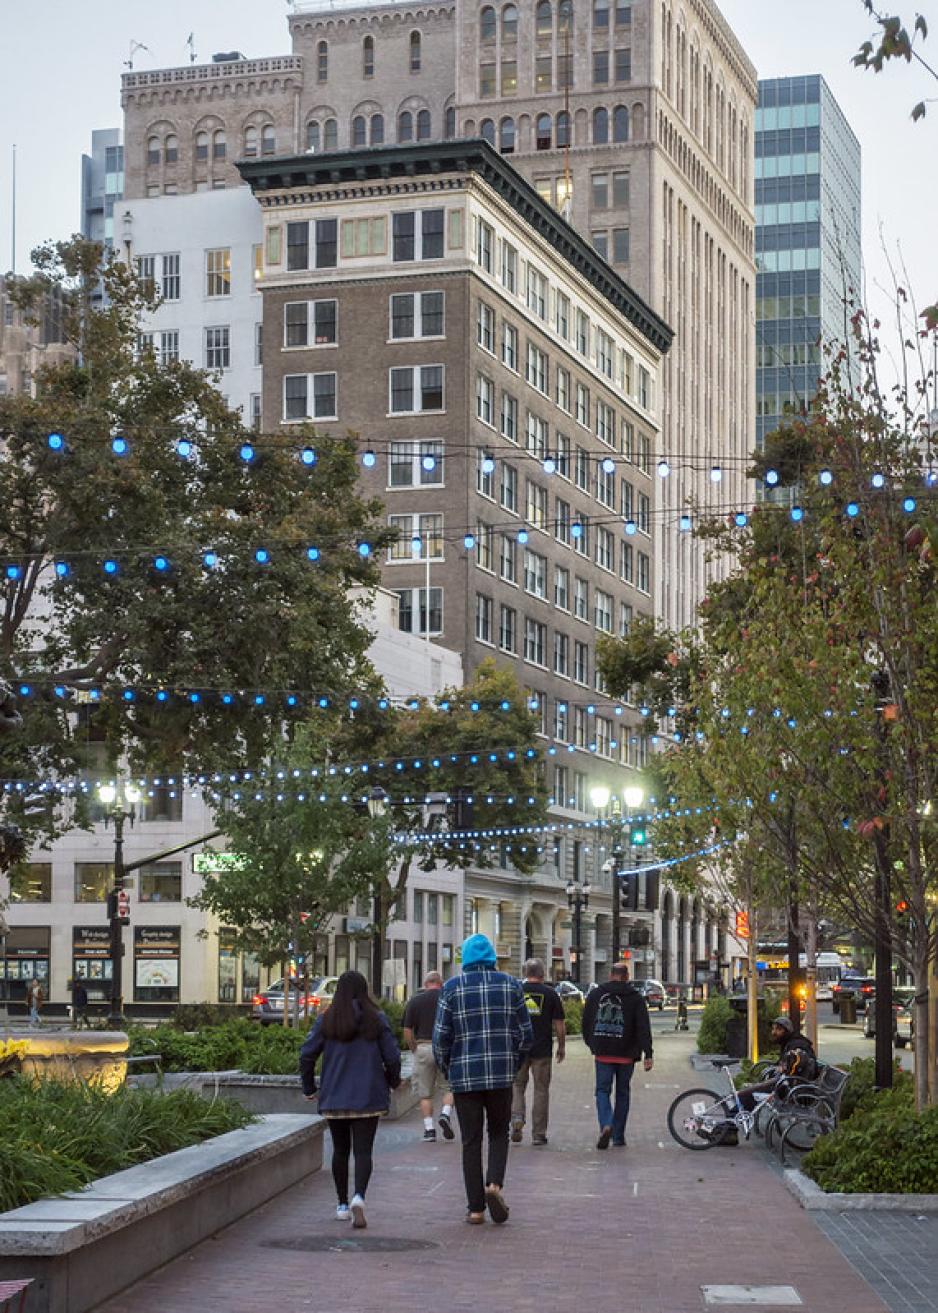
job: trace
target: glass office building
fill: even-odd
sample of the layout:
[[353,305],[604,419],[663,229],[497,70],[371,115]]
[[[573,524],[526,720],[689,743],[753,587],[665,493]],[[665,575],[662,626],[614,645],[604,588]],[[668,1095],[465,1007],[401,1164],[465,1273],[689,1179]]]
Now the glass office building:
[[[105,248],[113,247],[115,234],[115,209],[123,197],[124,185],[124,154],[121,129],[93,130],[91,154],[82,155],[81,176],[81,231],[83,236],[103,244]],[[93,304],[100,306],[103,301],[103,289],[99,283],[92,295]]]
[[848,317],[862,298],[861,236],[861,147],[822,76],[816,75],[760,80],[755,139],[756,288],[757,444],[780,424],[787,404],[799,408],[810,401],[825,367],[820,343],[844,341]]

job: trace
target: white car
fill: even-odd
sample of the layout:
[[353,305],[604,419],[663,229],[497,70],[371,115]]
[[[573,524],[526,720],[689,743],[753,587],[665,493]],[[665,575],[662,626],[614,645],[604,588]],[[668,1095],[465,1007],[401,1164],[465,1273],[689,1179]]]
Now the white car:
[[904,1048],[912,1045],[914,1037],[914,1023],[913,1004],[909,1002],[897,1010],[895,1022],[895,1045],[899,1048]]

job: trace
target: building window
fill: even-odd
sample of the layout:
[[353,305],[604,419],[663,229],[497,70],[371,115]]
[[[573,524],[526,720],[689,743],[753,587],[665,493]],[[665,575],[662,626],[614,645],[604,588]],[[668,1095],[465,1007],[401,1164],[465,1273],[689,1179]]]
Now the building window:
[[209,156],[209,147],[210,143],[209,134],[203,130],[195,134],[195,160],[200,163],[208,161]]
[[617,48],[615,51],[615,79],[616,83],[623,83],[631,81],[631,48]]
[[330,118],[325,121],[324,126],[324,150],[328,151],[336,149],[338,144],[338,124],[336,118]]
[[608,29],[609,25],[609,0],[593,0],[593,25],[594,29],[601,30]]
[[493,606],[492,599],[482,594],[476,594],[475,626],[475,636],[478,641],[491,645],[493,641],[492,628],[492,622]]
[[104,903],[113,884],[113,866],[109,863],[76,862],[74,868],[74,902],[79,903]]
[[476,219],[476,237],[475,250],[476,260],[480,267],[489,273],[493,273],[493,263],[495,244],[495,234],[492,226],[480,219]]
[[550,150],[552,146],[552,124],[550,115],[546,114],[542,114],[537,116],[536,125],[535,145],[537,150]]
[[569,437],[557,431],[555,438],[555,461],[558,475],[569,480],[571,464],[571,443]]
[[524,590],[533,596],[547,600],[547,562],[545,557],[526,548],[524,554]]
[[569,572],[566,568],[554,567],[554,605],[561,610],[569,611],[570,605],[569,583],[570,577]]
[[389,460],[389,487],[396,488],[418,486],[442,486],[444,482],[444,467],[443,444],[440,440],[418,441],[392,441]]
[[546,457],[549,428],[547,422],[541,419],[532,412],[527,411],[526,449],[540,461]]
[[494,353],[495,335],[495,312],[493,308],[480,300],[477,307],[477,344],[489,353]]
[[594,50],[593,55],[593,81],[594,85],[603,85],[608,83],[609,79],[609,52],[606,48],[601,50]]
[[546,320],[547,294],[547,278],[537,270],[532,263],[527,265],[527,307],[542,320]]
[[[337,264],[337,249],[338,227],[336,219],[321,219],[311,221],[291,222],[287,223],[287,269],[291,271],[311,268],[334,268]],[[310,264],[311,251],[314,264]]]
[[165,153],[165,162],[168,164],[173,164],[178,162],[179,149],[178,146],[178,137],[174,134],[169,134],[165,139],[164,147]]
[[486,118],[481,121],[480,128],[480,136],[493,147],[495,147],[496,141],[496,133],[494,121],[490,118]]
[[225,160],[227,151],[225,131],[217,130],[213,133],[212,142],[212,155],[214,160]]
[[440,411],[444,410],[444,365],[426,365],[414,367],[392,368],[389,372],[390,396],[390,412],[395,414]]
[[557,88],[562,90],[573,86],[573,55],[565,50],[557,54]]
[[160,334],[160,350],[159,354],[160,364],[164,366],[168,364],[179,360],[179,335],[178,330],[163,330]]
[[536,25],[536,35],[539,37],[549,37],[552,33],[553,28],[552,9],[551,5],[548,0],[540,0],[535,11]]
[[444,292],[424,292],[408,294],[393,294],[390,300],[390,337],[395,340],[410,340],[429,337],[442,337],[444,333]]
[[499,567],[500,577],[505,581],[512,584],[517,584],[518,579],[517,562],[517,544],[515,539],[503,534],[501,540]]
[[591,242],[599,255],[604,259],[608,258],[608,233],[604,230],[600,231],[594,231],[590,233]]
[[634,584],[634,550],[631,544],[624,542],[620,542],[620,554],[619,575],[621,580],[626,583]]
[[422,109],[418,112],[416,120],[417,132],[416,131],[417,140],[429,140],[431,136],[431,117],[429,109]]
[[276,147],[275,132],[272,125],[266,125],[262,128],[261,135],[261,154],[267,156],[273,156],[276,152]]
[[229,296],[231,292],[231,248],[218,248],[205,251],[206,289],[206,297],[216,297]]
[[590,428],[590,397],[588,388],[585,385],[577,383],[576,388],[576,399],[575,416],[578,423],[584,427]]
[[493,556],[494,531],[491,526],[480,522],[476,524],[475,533],[476,564],[481,569],[489,573],[494,573]]
[[504,437],[513,443],[517,443],[518,437],[518,401],[510,394],[503,391],[501,409],[501,432]]
[[476,487],[479,494],[494,501],[494,462],[486,451],[480,451],[477,456],[476,475]]
[[611,572],[615,570],[615,560],[614,539],[611,531],[597,525],[596,536],[596,563],[602,568]]
[[10,902],[14,905],[22,903],[50,903],[52,899],[52,863],[41,863],[29,862],[14,868],[9,872],[10,890]]
[[503,240],[501,244],[501,281],[507,292],[514,294],[517,289],[517,250],[509,243]]
[[389,516],[389,525],[398,531],[399,537],[389,548],[388,560],[395,562],[419,560],[442,561],[444,552],[443,537],[443,515],[438,513],[393,514]]
[[595,606],[594,622],[597,629],[606,633],[612,632],[614,602],[612,596],[597,588],[594,598]]
[[617,208],[627,208],[630,203],[630,174],[628,170],[613,172],[612,178],[613,188],[613,206]]
[[630,256],[630,229],[626,227],[613,229],[613,244],[612,259],[614,264],[625,264],[629,262]]
[[324,41],[317,42],[317,80],[320,84],[326,82],[328,77],[328,43]]
[[166,902],[182,902],[182,862],[159,862],[140,867],[139,878],[139,901],[143,903]]
[[456,134],[456,111],[454,106],[448,106],[445,112],[445,124],[444,135],[447,140],[452,140]]
[[564,677],[569,677],[569,639],[567,635],[555,630],[554,637],[553,670],[555,674]]
[[547,519],[548,499],[546,489],[528,479],[526,486],[526,518],[533,527],[543,530],[547,529]]
[[547,354],[539,349],[532,343],[528,341],[526,357],[526,381],[532,386],[545,395],[549,395],[549,367]]
[[429,622],[427,614],[427,590],[423,588],[396,590],[399,601],[398,626],[401,631],[425,636],[443,633],[443,590],[439,587],[430,587],[430,597]]
[[609,175],[605,173],[593,173],[591,177],[591,208],[595,210],[609,208]]
[[381,114],[377,113],[371,116],[370,121],[370,143],[373,147],[384,143],[384,119]]
[[536,56],[535,63],[535,92],[548,92],[552,90],[552,57],[549,53]]
[[341,248],[343,258],[356,258],[385,255],[387,247],[386,236],[387,230],[385,217],[381,216],[350,219],[343,219],[341,223]]
[[510,154],[514,153],[515,147],[515,124],[512,118],[508,117],[502,119],[499,126],[499,148],[502,154]]
[[516,372],[518,367],[518,336],[517,329],[506,321],[503,321],[502,342],[502,361],[505,366]]
[[440,208],[394,213],[393,218],[393,260],[397,262],[443,258],[444,252],[444,210]]
[[249,398],[249,415],[251,428],[256,432],[261,431],[262,411],[262,399],[260,393],[252,393]]
[[496,65],[493,61],[479,64],[479,99],[485,99],[495,98],[496,93]]
[[589,317],[585,312],[578,310],[576,314],[576,349],[582,355],[588,358],[590,354],[591,328]]
[[476,380],[476,416],[483,423],[490,426],[494,425],[495,386],[492,380],[479,373]]
[[641,591],[645,593],[650,593],[650,558],[646,553],[637,552],[637,574],[636,587]]
[[285,375],[283,383],[283,416],[284,420],[323,419],[337,419],[337,377],[335,373],[315,373],[311,374]]
[[631,605],[621,601],[619,609],[619,637],[626,637],[629,633],[631,628],[633,615],[633,609]]
[[321,130],[320,123],[316,120],[312,120],[307,123],[306,134],[306,142],[307,150],[313,152],[318,152],[321,148]]
[[646,534],[650,534],[650,498],[647,494],[639,493],[637,499],[638,511],[637,524],[639,531]]
[[613,378],[614,339],[602,329],[597,328],[595,337],[596,351],[596,368],[609,379]]
[[546,626],[530,618],[525,618],[524,660],[541,667],[546,667]]
[[579,577],[575,577],[574,584],[574,615],[578,620],[589,621],[589,593],[587,581]]
[[370,35],[364,37],[362,44],[362,77],[368,80],[374,76],[375,68],[375,47],[374,38]]
[[365,117],[361,115],[356,115],[352,121],[352,139],[351,143],[353,147],[361,147],[367,145],[367,123]]
[[510,3],[503,6],[501,17],[501,33],[503,42],[516,40],[518,32],[518,10],[515,4]]
[[150,136],[147,142],[147,166],[158,166],[161,161],[161,148],[159,136]]
[[[598,501],[611,510],[615,511],[615,470],[605,470],[600,462],[597,466],[596,485],[596,496]],[[598,412],[608,409],[600,403],[598,407]]]
[[589,648],[587,644],[579,641],[574,641],[574,679],[578,684],[589,685]]
[[607,144],[609,139],[609,120],[608,111],[602,107],[598,107],[593,111],[592,130],[592,138],[593,144]]
[[249,126],[245,129],[244,136],[244,140],[243,151],[246,158],[256,157],[258,153],[258,129],[254,126]]
[[615,107],[613,114],[613,141],[617,143],[623,143],[629,141],[629,112],[626,106],[620,105]]
[[337,341],[337,300],[287,302],[284,307],[284,346],[288,348],[335,345]]
[[565,545],[569,545],[571,540],[571,516],[569,503],[557,497],[555,501],[554,536],[557,541]]
[[161,255],[161,293],[163,301],[174,301],[180,299],[180,257],[178,253]]
[[222,370],[230,367],[230,326],[207,327],[204,331],[204,348],[205,368],[211,370]]
[[421,34],[416,31],[412,31],[409,40],[409,69],[411,73],[418,73],[421,69]]
[[616,0],[615,15],[616,27],[627,27],[631,26],[632,16],[632,8],[630,0]]
[[506,510],[512,513],[517,513],[518,507],[518,480],[517,471],[513,466],[503,463],[501,467],[500,492],[500,504]]
[[496,37],[496,13],[493,6],[485,6],[480,10],[479,23],[479,34],[480,42],[485,43],[494,42]]
[[511,654],[516,654],[517,648],[517,615],[515,610],[501,603],[500,608],[499,637],[499,646],[502,650]]

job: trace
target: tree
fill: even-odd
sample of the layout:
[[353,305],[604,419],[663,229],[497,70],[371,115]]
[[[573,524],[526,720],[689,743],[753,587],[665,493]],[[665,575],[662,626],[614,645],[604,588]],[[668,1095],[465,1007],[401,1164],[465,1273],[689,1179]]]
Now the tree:
[[[312,695],[341,700],[372,678],[365,654],[371,638],[347,599],[350,586],[376,583],[374,555],[387,540],[379,504],[359,495],[354,443],[298,428],[282,439],[255,437],[228,406],[211,375],[180,360],[161,364],[150,350],[137,350],[137,321],[154,297],[127,267],[92,243],[77,238],[36,251],[37,276],[17,285],[15,296],[32,313],[51,287],[65,289],[65,331],[78,350],[77,360],[42,372],[36,396],[0,396],[0,554],[3,558],[0,675],[17,693],[4,701],[4,719],[21,718],[0,736],[0,769],[5,779],[42,780],[72,774],[89,763],[88,738],[100,744],[90,765],[151,773],[250,766],[266,760],[288,724],[307,714]],[[87,291],[101,276],[108,297],[106,309],[92,310]]]

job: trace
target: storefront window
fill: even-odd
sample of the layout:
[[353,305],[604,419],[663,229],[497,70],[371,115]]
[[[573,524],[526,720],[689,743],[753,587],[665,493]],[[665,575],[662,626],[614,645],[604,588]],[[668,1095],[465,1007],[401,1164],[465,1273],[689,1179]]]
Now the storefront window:
[[139,901],[143,903],[164,902],[180,902],[182,895],[182,864],[178,862],[167,862],[148,865],[140,868],[139,881]]
[[237,952],[233,932],[223,930],[219,931],[218,969],[218,1003],[232,1003],[236,1002],[237,984]]
[[10,900],[11,904],[24,903],[44,903],[51,902],[52,890],[52,863],[28,863],[10,871]]
[[455,895],[442,895],[442,924],[445,926],[453,926],[454,922],[455,904]]
[[109,998],[113,964],[110,955],[110,928],[105,925],[90,927],[73,927],[73,964],[72,979],[85,982],[90,1001],[100,1001]]
[[21,1001],[25,999],[28,985],[34,978],[42,982],[47,997],[50,972],[50,927],[17,927],[10,928],[6,937],[3,955],[0,959],[0,974],[5,974],[4,987],[2,994],[4,1000]]
[[137,1002],[179,1002],[180,952],[180,930],[178,926],[160,927],[137,926],[134,930],[134,995]]
[[241,1001],[245,1003],[252,1003],[253,997],[260,991],[260,961],[254,953],[244,952],[242,960],[242,974]]
[[113,884],[113,865],[109,863],[77,862],[74,868],[74,902],[79,903],[90,903],[105,902],[107,895]]

